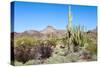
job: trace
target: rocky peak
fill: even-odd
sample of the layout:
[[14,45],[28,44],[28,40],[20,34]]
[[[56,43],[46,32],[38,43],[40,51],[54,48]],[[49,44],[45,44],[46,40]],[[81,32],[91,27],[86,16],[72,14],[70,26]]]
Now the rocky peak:
[[52,33],[56,32],[56,29],[55,28],[51,26],[47,26],[44,30],[41,31],[41,33]]

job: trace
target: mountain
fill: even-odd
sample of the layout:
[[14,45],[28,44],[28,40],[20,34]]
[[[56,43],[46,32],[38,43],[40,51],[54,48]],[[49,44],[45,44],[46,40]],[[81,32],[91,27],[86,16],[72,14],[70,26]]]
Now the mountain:
[[25,35],[33,37],[38,37],[39,38],[43,36],[44,35],[40,32],[35,30],[27,30],[29,31],[25,31],[21,34],[24,35]]
[[65,34],[65,30],[61,30],[55,29],[55,28],[51,26],[47,26],[46,28],[41,31],[40,32],[46,36],[48,37],[51,36],[55,37],[59,37]]
[[27,36],[39,38],[47,38],[51,36],[54,37],[60,37],[65,34],[65,30],[62,30],[56,29],[52,26],[47,26],[46,28],[40,31],[34,30],[28,30],[20,33],[16,32],[12,32],[11,35],[14,35],[14,37]]
[[11,37],[16,37],[14,38],[24,36],[37,37],[41,37],[43,34],[35,30],[28,30],[26,31],[18,33],[20,32],[13,32],[11,33]]
[[40,32],[44,34],[49,34],[57,32],[56,31],[56,29],[55,28],[51,26],[48,26],[43,30]]
[[[44,38],[53,37],[63,37],[61,36],[65,35],[66,30],[65,32],[65,30],[56,29],[52,26],[47,26],[46,28],[40,31],[34,30],[28,30],[20,33],[16,32],[12,32],[11,35],[15,37],[26,36],[34,37],[39,38],[46,39]],[[97,27],[96,29],[90,30],[86,32],[85,32],[88,36],[88,37],[93,39],[96,40],[97,38]]]

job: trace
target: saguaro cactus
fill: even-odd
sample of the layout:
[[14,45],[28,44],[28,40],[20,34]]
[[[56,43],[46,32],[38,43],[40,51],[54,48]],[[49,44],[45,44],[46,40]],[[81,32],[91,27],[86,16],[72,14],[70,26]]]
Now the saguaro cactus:
[[72,15],[71,10],[71,6],[69,6],[68,9],[68,22],[67,29],[71,30],[72,26]]
[[69,6],[68,9],[68,22],[66,34],[67,35],[66,38],[68,41],[68,45],[67,43],[68,48],[68,52],[69,51],[73,52],[73,48],[72,41],[73,36],[72,25],[72,15],[71,10],[71,6]]

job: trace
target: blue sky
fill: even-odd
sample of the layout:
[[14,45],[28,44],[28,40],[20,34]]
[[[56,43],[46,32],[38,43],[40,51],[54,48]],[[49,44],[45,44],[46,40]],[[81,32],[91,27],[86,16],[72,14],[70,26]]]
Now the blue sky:
[[[70,5],[62,4],[52,4],[44,3],[24,2],[14,2],[14,9],[11,10],[14,10],[14,31],[17,32],[22,32],[26,30],[41,30],[45,28],[45,27],[49,25],[54,27],[58,29],[65,29],[66,26],[68,22],[68,6]],[[73,26],[78,25],[85,26],[85,28],[90,29],[92,29],[96,27],[97,23],[97,7],[95,6],[85,6],[75,5],[71,5],[72,9],[71,8],[72,12],[73,22],[72,21],[73,25]]]

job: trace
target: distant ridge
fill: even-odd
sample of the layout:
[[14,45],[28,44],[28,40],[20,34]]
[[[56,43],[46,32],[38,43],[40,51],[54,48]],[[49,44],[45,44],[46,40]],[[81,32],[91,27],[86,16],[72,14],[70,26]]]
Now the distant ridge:
[[[48,26],[42,30],[41,31],[33,30],[27,30],[23,32],[19,33],[17,32],[13,32],[10,34],[15,36],[14,37],[27,36],[39,38],[46,38],[50,36],[55,37],[63,37],[61,36],[65,35],[66,30],[65,32],[65,30],[56,29],[52,26],[48,25],[50,26]],[[95,39],[96,39],[97,32],[97,28],[96,28],[92,30],[90,30],[87,32],[86,33],[91,37]]]

